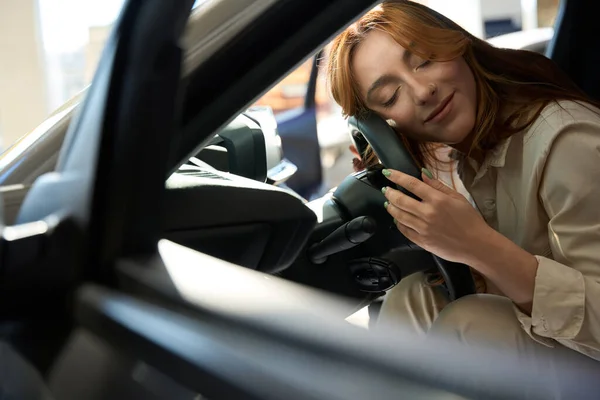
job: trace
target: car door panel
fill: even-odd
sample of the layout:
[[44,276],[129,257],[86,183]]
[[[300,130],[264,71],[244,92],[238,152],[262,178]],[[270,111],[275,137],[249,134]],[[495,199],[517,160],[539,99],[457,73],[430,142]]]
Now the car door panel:
[[[152,369],[163,371],[175,389],[179,385],[203,397],[213,399],[362,399],[375,395],[377,399],[409,398],[414,399],[548,399],[560,389],[565,398],[586,398],[600,390],[593,360],[575,365],[575,360],[564,360],[565,371],[556,373],[554,364],[543,357],[526,358],[486,346],[474,351],[472,345],[439,336],[422,340],[403,329],[366,332],[343,321],[344,301],[255,271],[244,270],[169,242],[161,240],[154,258],[144,261],[131,260],[119,263],[119,275],[127,291],[120,294],[95,285],[88,285],[79,290],[77,314],[83,330],[102,338],[118,351],[118,357],[129,357],[129,365],[145,363],[149,374]],[[131,372],[131,367],[118,376],[110,370],[101,371],[110,387],[127,386],[132,380],[147,385],[147,378]],[[83,356],[71,353],[67,345],[70,368],[64,362],[53,378],[57,381],[80,364]],[[104,400],[103,391],[97,391],[90,400]],[[92,369],[97,361],[91,356],[87,365]]]

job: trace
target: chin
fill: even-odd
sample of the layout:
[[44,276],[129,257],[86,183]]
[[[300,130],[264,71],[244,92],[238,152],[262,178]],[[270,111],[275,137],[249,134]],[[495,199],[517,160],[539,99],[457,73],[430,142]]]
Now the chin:
[[469,139],[470,136],[473,129],[474,124],[468,124],[462,123],[464,124],[452,124],[456,126],[449,127],[448,131],[447,131],[445,136],[446,140],[444,142],[449,145],[457,145],[462,143]]
[[440,138],[440,142],[447,145],[458,145],[464,142],[469,137],[469,133],[457,132],[447,132],[447,133],[444,138]]

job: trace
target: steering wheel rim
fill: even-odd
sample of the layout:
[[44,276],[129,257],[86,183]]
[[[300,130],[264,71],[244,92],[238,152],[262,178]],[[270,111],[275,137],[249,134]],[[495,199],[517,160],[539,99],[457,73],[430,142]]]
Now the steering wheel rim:
[[[421,179],[420,169],[415,164],[409,152],[406,148],[401,140],[386,121],[374,113],[370,112],[361,118],[354,117],[350,117],[348,121],[353,136],[357,133],[361,134],[377,154],[383,165],[392,169],[398,170],[416,178]],[[395,152],[388,151],[388,149],[395,149]]]
[[[393,169],[400,171],[421,180],[421,172],[407,148],[390,125],[378,115],[369,111],[366,115],[359,117],[350,117],[348,121],[351,135],[358,147],[362,142],[360,136],[371,146],[384,166]],[[469,267],[463,264],[447,261],[430,252],[438,269],[445,280],[445,284],[450,300],[455,300],[464,296],[476,293],[475,284]],[[419,200],[415,195],[407,191],[403,187],[398,187],[399,190],[408,195]]]

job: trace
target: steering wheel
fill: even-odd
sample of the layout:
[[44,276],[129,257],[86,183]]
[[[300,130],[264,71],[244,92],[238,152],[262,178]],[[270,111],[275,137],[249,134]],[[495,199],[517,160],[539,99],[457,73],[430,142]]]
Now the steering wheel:
[[[368,142],[384,166],[393,169],[400,171],[421,180],[421,172],[402,141],[388,123],[374,113],[369,113],[359,118],[353,117],[349,118],[350,132],[361,154]],[[450,262],[432,254],[435,265],[445,280],[445,286],[451,301],[476,292],[474,281],[468,266],[458,263]],[[363,202],[378,202],[373,205],[363,204],[363,210],[376,221],[377,225],[389,226],[393,219],[387,213],[378,213],[374,215],[368,212],[376,207],[382,208],[382,198],[374,195],[366,196],[362,195]],[[416,196],[384,178],[379,178],[383,175],[377,169],[374,174],[367,171],[362,182],[368,184],[373,191],[380,191],[383,186],[395,187],[404,193],[419,200]],[[337,201],[348,209],[348,201],[356,200],[357,195],[349,196],[351,183],[339,188],[334,194]],[[395,243],[389,243],[393,245],[402,246],[409,249],[421,249],[403,236],[396,228]],[[356,208],[354,213],[360,213]]]

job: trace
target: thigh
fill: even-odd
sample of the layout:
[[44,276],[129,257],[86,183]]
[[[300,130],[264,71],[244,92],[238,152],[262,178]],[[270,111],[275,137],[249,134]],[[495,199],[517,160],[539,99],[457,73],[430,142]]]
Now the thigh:
[[509,299],[502,296],[486,294],[478,294],[465,297],[455,301],[442,310],[429,331],[430,336],[440,336],[446,339],[455,340],[463,344],[477,346],[486,346],[500,352],[514,353],[526,359],[543,359],[551,362],[562,363],[569,360],[581,365],[599,365],[590,363],[590,358],[565,347],[555,341],[548,341],[550,345],[544,345],[530,337],[523,329],[515,313],[513,302]]
[[478,294],[461,298],[451,303],[441,312],[431,328],[430,333],[434,335],[441,335],[454,338],[463,343],[480,342],[492,343],[500,348],[511,349],[516,349],[520,351],[530,351],[534,349],[546,347],[537,343],[522,329],[514,311],[512,302],[507,298],[498,295]]
[[424,283],[424,274],[421,272],[410,275],[402,280],[399,284],[388,292],[385,297],[378,317],[377,326],[400,325],[419,334],[426,334],[444,307],[448,304],[448,300],[440,290],[429,286]]
[[[439,357],[449,361],[450,375],[455,374],[455,379],[474,380],[484,393],[490,393],[480,398],[493,397],[499,390],[507,398],[584,400],[600,398],[600,364],[592,359],[565,347],[554,341],[547,341],[552,347],[539,343],[530,337],[521,327],[510,299],[498,295],[483,294],[464,297],[451,303],[442,310],[428,333],[432,348],[441,349],[444,355]],[[469,355],[461,360],[461,354]],[[479,357],[482,361],[476,362]]]

